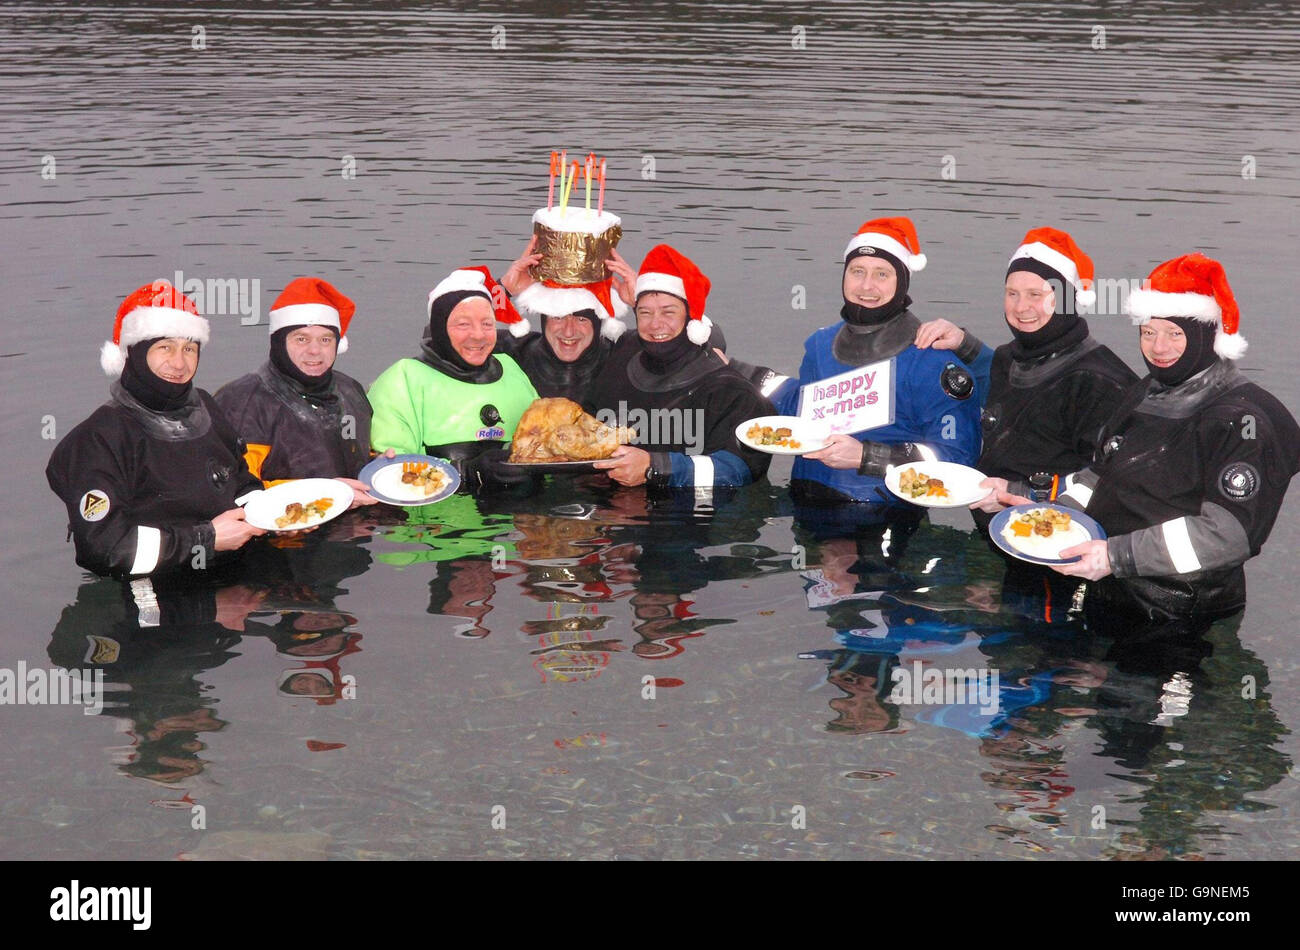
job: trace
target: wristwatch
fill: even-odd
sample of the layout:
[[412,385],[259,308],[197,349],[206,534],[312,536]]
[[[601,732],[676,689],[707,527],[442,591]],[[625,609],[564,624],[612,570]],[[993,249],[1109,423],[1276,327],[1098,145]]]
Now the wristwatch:
[[1053,478],[1052,473],[1038,472],[1030,476],[1029,481],[1033,502],[1046,502],[1050,500]]
[[656,470],[652,456],[652,460],[645,470],[645,482],[648,487],[663,487],[668,483],[669,476]]

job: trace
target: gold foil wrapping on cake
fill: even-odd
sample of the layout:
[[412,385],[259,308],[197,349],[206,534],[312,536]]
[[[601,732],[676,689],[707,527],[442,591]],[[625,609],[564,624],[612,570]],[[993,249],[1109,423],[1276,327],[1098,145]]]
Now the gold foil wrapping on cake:
[[538,239],[534,252],[542,255],[542,261],[531,270],[535,278],[564,285],[577,285],[597,282],[607,278],[605,262],[622,237],[621,225],[614,225],[599,235],[582,232],[555,231],[539,222],[534,222],[534,233]]

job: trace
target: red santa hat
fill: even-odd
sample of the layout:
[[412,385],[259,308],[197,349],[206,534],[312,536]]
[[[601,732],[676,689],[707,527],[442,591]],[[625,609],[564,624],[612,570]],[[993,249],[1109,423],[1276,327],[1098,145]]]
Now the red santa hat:
[[137,289],[127,297],[117,311],[112,341],[103,343],[100,362],[106,376],[119,377],[125,364],[127,348],[136,343],[154,338],[180,338],[193,340],[203,345],[209,341],[209,322],[199,314],[196,304],[165,279],[160,279]]
[[271,334],[288,327],[299,326],[327,326],[335,329],[339,336],[337,353],[342,354],[348,350],[347,329],[356,309],[354,303],[326,281],[318,278],[299,277],[289,283],[275,300],[269,313]]
[[855,250],[862,250],[869,256],[874,256],[873,251],[878,249],[886,252],[903,263],[912,274],[923,270],[927,262],[926,256],[920,252],[919,241],[914,225],[908,217],[891,217],[874,219],[864,223],[845,248],[844,257],[846,261]]
[[1049,227],[1030,229],[1012,256],[1009,266],[1021,259],[1035,260],[1057,272],[1076,289],[1076,305],[1086,307],[1092,306],[1096,300],[1093,261],[1076,245],[1069,233]]
[[493,279],[487,267],[469,267],[455,270],[435,286],[428,296],[428,314],[431,319],[434,302],[444,294],[456,292],[472,292],[484,296],[491,302],[497,321],[506,324],[512,336],[521,337],[531,331],[531,324],[516,311],[503,287]]
[[626,324],[620,319],[630,311],[626,304],[612,292],[612,277],[596,283],[576,285],[559,285],[537,280],[515,296],[513,302],[521,309],[541,316],[562,317],[584,310],[593,310],[599,319],[601,336],[616,341],[626,329]]
[[685,301],[688,309],[687,335],[690,341],[702,346],[710,339],[712,323],[705,313],[705,302],[712,283],[690,259],[665,243],[651,249],[642,263],[636,283],[635,292],[637,298],[646,293],[661,292],[675,296]]
[[1213,348],[1224,359],[1236,360],[1244,355],[1248,343],[1238,334],[1239,312],[1222,264],[1197,252],[1164,262],[1153,270],[1144,287],[1130,292],[1125,309],[1132,316],[1134,324],[1143,324],[1154,318],[1185,318],[1218,325]]

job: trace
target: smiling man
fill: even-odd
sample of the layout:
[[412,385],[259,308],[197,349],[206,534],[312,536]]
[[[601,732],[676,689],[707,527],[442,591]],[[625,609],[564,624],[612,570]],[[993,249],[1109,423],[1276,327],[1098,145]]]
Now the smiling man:
[[113,339],[101,348],[101,366],[112,379],[109,401],[69,432],[52,453],[46,472],[50,486],[66,505],[78,564],[100,575],[139,576],[171,571],[188,572],[208,569],[219,555],[236,550],[263,531],[248,524],[234,499],[259,486],[239,454],[237,435],[212,397],[193,385],[202,347],[209,341],[209,324],[192,301],[163,279],[141,287],[127,297],[117,312]]
[[819,506],[874,502],[889,507],[904,505],[884,488],[885,467],[933,458],[971,465],[979,452],[979,392],[974,375],[959,359],[914,345],[921,323],[910,309],[909,280],[927,265],[913,224],[906,216],[868,220],[850,240],[844,252],[840,320],[813,333],[807,340],[798,378],[784,381],[771,396],[781,414],[798,415],[802,390],[814,390],[813,384],[838,377],[874,363],[891,361],[893,385],[893,422],[872,428],[832,435],[827,448],[798,457],[792,470],[791,491],[797,503]]
[[[543,398],[560,397],[582,403],[615,343],[626,327],[616,316],[610,278],[596,285],[552,286],[533,278],[532,271],[543,259],[535,250],[537,238],[533,236],[521,257],[512,263],[501,279],[501,284],[512,296],[512,303],[525,314],[539,318],[541,331],[519,332],[519,323],[497,331],[497,352],[513,356]],[[636,277],[615,250],[605,265],[623,279]]]
[[744,485],[766,474],[770,458],[739,443],[734,429],[745,420],[773,413],[771,403],[756,392],[748,380],[726,364],[708,346],[712,323],[704,312],[710,281],[689,258],[664,243],[648,252],[635,282],[636,338],[621,343],[610,356],[600,376],[594,382],[584,408],[602,420],[612,419],[620,425],[642,419],[636,444],[620,446],[611,459],[594,464],[623,486],[648,485],[651,489],[710,488]]
[[463,493],[529,482],[530,477],[507,468],[507,446],[523,413],[537,397],[537,392],[512,357],[494,352],[498,323],[526,326],[486,267],[460,268],[438,283],[429,294],[420,354],[414,358],[400,359],[381,374],[368,390],[375,413],[370,437],[376,452],[429,453],[450,460],[461,473]]
[[[1044,227],[1030,230],[1010,258],[1004,284],[1004,316],[1014,339],[994,351],[989,393],[982,419],[984,444],[976,467],[990,477],[1026,482],[1034,475],[1058,477],[1079,470],[1092,461],[1102,426],[1119,405],[1125,391],[1138,378],[1117,355],[1089,335],[1088,323],[1076,310],[1095,301],[1093,262],[1065,231]],[[920,345],[929,342],[937,348],[957,347],[959,356],[969,350],[971,337],[942,319],[922,327]],[[1000,506],[993,495],[976,505],[975,522],[983,529]]]
[[270,352],[268,361],[259,369],[224,386],[214,396],[246,443],[245,455],[250,471],[269,487],[279,481],[308,477],[338,478],[353,487],[355,505],[375,503],[356,477],[369,458],[371,407],[361,384],[334,368],[336,357],[347,350],[347,330],[356,305],[323,279],[302,277],[291,282],[274,302],[270,312]]

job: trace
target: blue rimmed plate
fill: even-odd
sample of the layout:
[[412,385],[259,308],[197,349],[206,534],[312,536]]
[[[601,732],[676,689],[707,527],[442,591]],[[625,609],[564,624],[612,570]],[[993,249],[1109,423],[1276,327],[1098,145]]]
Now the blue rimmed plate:
[[[400,454],[390,459],[384,456],[377,457],[362,469],[358,477],[370,494],[380,502],[397,506],[421,506],[441,501],[453,495],[460,485],[460,475],[447,460],[423,454]],[[432,494],[425,494],[422,487],[406,484],[402,480],[404,462],[436,468],[445,477],[445,484]]]
[[[1048,565],[1057,565],[1077,562],[1079,557],[1063,559],[1059,557],[1060,550],[1091,540],[1104,540],[1107,536],[1103,528],[1093,519],[1082,512],[1052,503],[1043,502],[1024,504],[1005,509],[996,514],[989,525],[989,532],[994,544],[1011,556],[1026,562]],[[1014,535],[1010,525],[1024,513],[1041,509],[1053,510],[1069,514],[1071,521],[1070,528],[1063,532],[1057,528],[1049,538],[1031,533],[1027,538]]]

